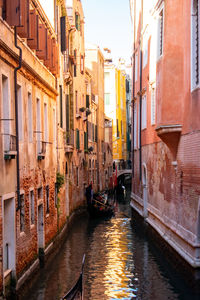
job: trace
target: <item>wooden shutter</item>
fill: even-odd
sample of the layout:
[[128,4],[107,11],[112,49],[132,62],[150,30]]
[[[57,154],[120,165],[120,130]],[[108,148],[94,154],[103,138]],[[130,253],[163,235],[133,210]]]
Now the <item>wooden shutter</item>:
[[47,30],[44,24],[39,24],[39,38],[38,43],[39,41],[37,52],[36,50],[36,54],[40,60],[41,59],[46,60],[47,58]]
[[61,38],[61,50],[62,52],[66,51],[66,17],[64,16],[60,18]]
[[29,15],[29,38],[27,39],[27,43],[30,48],[33,49],[38,49],[38,42],[39,34],[38,29],[39,23],[39,19],[38,15],[37,15],[35,10],[30,10]]
[[21,5],[21,0],[6,0],[6,19],[7,23],[11,26],[21,26],[21,10],[20,3]]
[[87,132],[84,132],[84,150],[86,150],[87,152],[88,148],[88,136]]
[[55,75],[59,73],[59,69],[58,54],[58,48],[55,38],[54,38],[50,41],[52,41],[52,48],[51,63],[50,69],[53,74]]
[[52,49],[51,44],[52,46],[51,37],[48,33],[47,38],[47,57],[44,61],[44,63],[49,69],[51,66],[51,61],[52,53]]
[[79,24],[78,18],[79,16],[76,12],[75,15],[75,26],[78,31],[78,25],[79,27],[78,22]]
[[21,26],[17,28],[17,33],[18,33],[20,37],[24,38],[28,38],[29,36],[29,0],[22,0],[20,1],[21,19]]

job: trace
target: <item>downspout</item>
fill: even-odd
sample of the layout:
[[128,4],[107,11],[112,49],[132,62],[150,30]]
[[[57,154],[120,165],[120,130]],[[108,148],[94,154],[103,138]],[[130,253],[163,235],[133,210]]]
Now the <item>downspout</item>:
[[139,163],[140,179],[140,183],[142,179],[142,144],[142,137],[141,139],[142,131],[142,72],[143,56],[143,52],[142,48],[143,44],[142,42],[143,40],[142,36],[143,22],[143,0],[141,0],[141,22],[140,39],[140,92],[139,111],[140,115],[139,134],[139,141],[140,145],[139,154]]
[[15,99],[15,117],[16,135],[16,150],[17,154],[16,158],[17,176],[17,211],[19,210],[21,206],[20,195],[20,175],[19,156],[19,135],[18,116],[18,104],[17,85],[17,71],[21,68],[22,64],[22,50],[17,44],[17,30],[15,25],[14,30],[15,47],[18,49],[19,49],[19,64],[14,70],[14,81]]
[[135,146],[134,144],[135,134],[134,130],[135,126],[135,117],[134,113],[135,109],[135,99],[134,101],[135,95],[135,47],[135,28],[136,30],[135,21],[136,7],[136,3],[134,0],[134,41],[133,58],[133,72],[132,76],[133,80],[132,79],[133,84],[132,85],[133,89],[132,94],[132,106],[133,104],[132,113],[133,111],[132,120],[133,120],[132,125],[133,123],[132,130],[132,167],[132,176],[134,179],[135,169],[135,160],[134,162],[135,156],[134,150]]

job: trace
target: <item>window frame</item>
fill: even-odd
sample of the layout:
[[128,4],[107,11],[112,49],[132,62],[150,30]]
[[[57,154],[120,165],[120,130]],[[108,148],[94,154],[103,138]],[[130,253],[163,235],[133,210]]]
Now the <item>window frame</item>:
[[[200,29],[199,31],[200,23],[200,1],[198,0],[192,0],[191,3],[191,92],[198,88],[200,88]],[[194,14],[195,12],[194,10],[195,2],[197,3],[198,13],[197,12],[198,19],[196,25],[195,23],[196,21],[194,20],[195,16]],[[198,30],[196,34],[194,26],[197,26]],[[196,39],[198,40],[197,44],[196,45],[194,44]],[[196,70],[196,64],[198,64],[197,71]]]

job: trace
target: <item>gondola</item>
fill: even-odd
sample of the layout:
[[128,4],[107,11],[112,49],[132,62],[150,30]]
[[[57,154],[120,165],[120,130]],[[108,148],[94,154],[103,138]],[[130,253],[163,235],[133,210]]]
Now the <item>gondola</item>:
[[83,272],[85,260],[85,254],[84,254],[82,262],[82,269],[78,279],[75,284],[71,289],[61,300],[83,300]]
[[111,217],[114,213],[114,206],[108,203],[108,201],[107,194],[103,193],[97,193],[93,195],[93,200],[92,198],[89,204],[88,202],[88,211],[90,215],[92,218],[107,217]]

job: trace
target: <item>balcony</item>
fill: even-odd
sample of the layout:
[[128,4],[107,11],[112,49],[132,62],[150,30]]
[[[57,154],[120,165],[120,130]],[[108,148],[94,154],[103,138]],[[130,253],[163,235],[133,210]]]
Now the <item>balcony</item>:
[[38,142],[38,151],[39,149],[38,154],[38,160],[43,160],[45,158],[46,150],[46,142],[42,141],[38,141],[37,144]]
[[64,149],[65,147],[65,153],[69,153],[73,152],[74,148],[74,130],[69,130],[71,131],[66,132],[66,137],[65,144]]
[[81,118],[81,115],[79,111],[76,112],[76,117],[77,119]]
[[86,110],[86,116],[90,115],[91,113],[90,109],[88,107]]
[[176,124],[178,125],[162,125],[157,127],[156,130],[157,134],[163,142],[167,145],[171,152],[173,156],[173,160],[176,160],[176,158],[180,137],[182,130],[182,125]]
[[71,84],[72,82],[72,76],[70,71],[68,71],[63,74],[64,78],[65,85],[66,84]]
[[16,147],[16,136],[8,134],[4,134],[4,159],[7,160],[13,159],[15,158],[17,154]]

